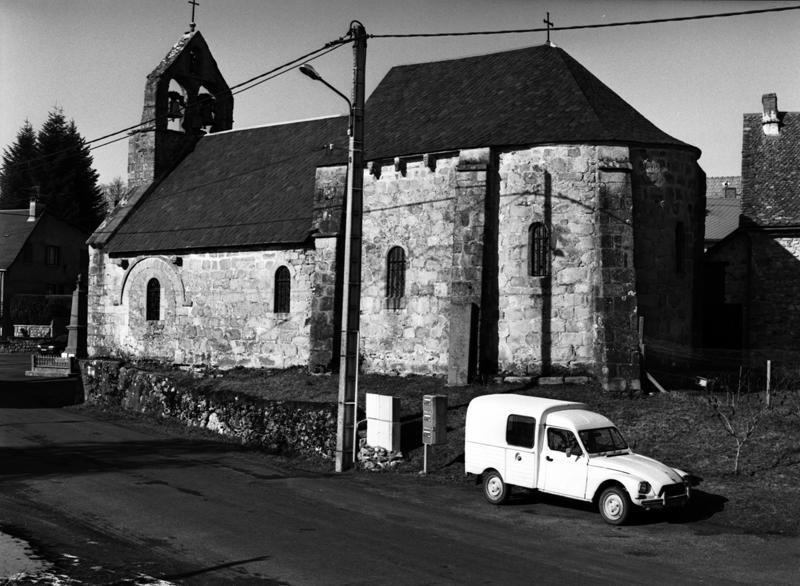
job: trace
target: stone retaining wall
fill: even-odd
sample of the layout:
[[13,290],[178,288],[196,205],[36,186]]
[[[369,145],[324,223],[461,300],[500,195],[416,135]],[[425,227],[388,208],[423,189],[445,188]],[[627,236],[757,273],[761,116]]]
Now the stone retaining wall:
[[148,372],[114,360],[93,359],[80,361],[86,403],[104,406],[111,406],[163,418],[170,418],[191,427],[201,427],[240,440],[242,444],[259,446],[275,452],[290,452],[318,456],[326,459],[334,457],[336,442],[336,405],[332,403],[319,403],[284,401],[271,401],[245,394],[226,391],[204,392],[171,379],[168,374]]

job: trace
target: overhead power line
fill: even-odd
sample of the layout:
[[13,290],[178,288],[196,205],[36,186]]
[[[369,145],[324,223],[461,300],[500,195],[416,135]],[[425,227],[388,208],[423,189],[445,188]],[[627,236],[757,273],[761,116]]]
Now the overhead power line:
[[[520,29],[509,29],[489,31],[476,31],[454,32],[370,34],[367,38],[412,38],[520,34],[537,32],[579,30],[691,21],[800,10],[800,5],[782,7],[668,18],[565,26],[554,26]],[[296,68],[302,62],[318,58],[351,41],[348,34],[324,45],[313,51],[228,88],[235,95],[246,91]],[[153,118],[85,142],[86,146],[129,132],[156,122],[158,118]],[[126,139],[127,135],[90,147],[91,151]],[[36,163],[69,151],[67,150],[31,160],[17,165]]]
[[488,31],[450,32],[428,33],[373,34],[368,35],[369,38],[408,38],[431,37],[462,36],[492,35],[515,34],[538,32],[577,30],[666,23],[679,22],[720,18],[789,11],[800,10],[800,5],[793,6],[711,14],[644,20],[565,26],[554,26],[520,29],[511,29]]
[[[329,42],[319,48],[228,88],[232,95],[236,95],[297,68],[301,64],[308,61],[314,60],[335,50],[349,41],[343,37]],[[90,147],[88,150],[92,151],[112,144],[127,139],[129,132],[154,123],[158,121],[159,117],[155,117],[85,142],[86,146],[123,134],[123,136]],[[74,149],[66,149],[19,163],[15,166],[27,165],[41,163],[53,157],[69,152]],[[212,97],[218,98],[222,93],[219,92]]]

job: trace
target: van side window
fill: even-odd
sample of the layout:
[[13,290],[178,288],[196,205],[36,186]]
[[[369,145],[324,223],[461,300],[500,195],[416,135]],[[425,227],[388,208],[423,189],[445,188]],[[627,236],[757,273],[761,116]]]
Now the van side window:
[[527,448],[533,448],[534,444],[535,422],[534,418],[512,414],[508,416],[506,434],[506,442],[510,445]]
[[579,446],[576,438],[572,432],[565,430],[553,428],[547,428],[547,442],[549,450],[565,452],[569,447],[574,453]]

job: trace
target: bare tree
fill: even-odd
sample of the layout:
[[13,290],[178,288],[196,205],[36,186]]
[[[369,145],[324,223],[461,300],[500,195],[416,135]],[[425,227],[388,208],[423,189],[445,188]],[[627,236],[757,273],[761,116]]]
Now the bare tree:
[[740,471],[740,460],[742,449],[752,437],[764,415],[769,411],[769,407],[766,403],[757,393],[741,393],[741,377],[737,392],[725,391],[724,398],[720,398],[723,393],[710,393],[707,397],[707,401],[725,431],[736,443],[733,472],[738,475]]
[[109,183],[101,185],[104,207],[105,205],[104,215],[111,213],[125,195],[127,191],[127,186],[120,176],[117,176]]

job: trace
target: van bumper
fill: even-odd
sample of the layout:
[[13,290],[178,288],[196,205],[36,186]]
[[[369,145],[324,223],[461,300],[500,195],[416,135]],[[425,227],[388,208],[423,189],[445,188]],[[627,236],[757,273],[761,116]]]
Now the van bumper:
[[652,498],[646,498],[643,494],[637,500],[639,505],[647,509],[655,509],[677,507],[682,507],[688,502],[691,492],[691,486],[686,482],[685,484],[667,485],[662,488],[658,497]]

